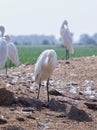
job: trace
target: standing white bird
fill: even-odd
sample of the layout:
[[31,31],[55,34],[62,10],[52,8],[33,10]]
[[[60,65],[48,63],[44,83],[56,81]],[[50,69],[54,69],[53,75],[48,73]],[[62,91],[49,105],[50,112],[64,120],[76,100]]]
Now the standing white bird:
[[68,24],[67,20],[64,20],[62,24],[60,29],[60,33],[64,47],[66,48],[66,63],[69,58],[69,54],[73,54],[74,52],[73,46],[72,43],[72,36],[70,30],[69,32]]
[[7,59],[8,50],[7,47],[7,43],[5,39],[4,40],[3,36],[5,32],[5,30],[4,26],[0,26],[1,35],[0,40],[0,68],[3,68],[5,66]]
[[9,36],[7,35],[4,36],[6,41],[7,41],[8,45],[7,43],[8,51],[8,57],[11,61],[11,62],[17,66],[19,65],[19,61],[18,52],[16,47],[14,43],[12,42],[11,41]]
[[57,56],[56,52],[52,49],[48,49],[42,52],[37,60],[35,67],[34,73],[35,79],[35,83],[39,84],[38,94],[37,99],[39,99],[40,89],[41,85],[41,81],[45,81],[43,80],[47,81],[47,100],[49,103],[49,90],[48,86],[49,84],[49,80],[54,69],[55,69],[57,62]]

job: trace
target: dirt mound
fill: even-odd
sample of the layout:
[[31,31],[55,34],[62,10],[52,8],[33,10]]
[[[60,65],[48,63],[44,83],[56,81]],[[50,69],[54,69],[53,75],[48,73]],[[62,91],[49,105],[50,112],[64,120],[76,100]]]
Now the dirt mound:
[[48,105],[47,100],[47,93],[44,81],[42,85],[40,92],[40,99],[38,100],[36,99],[38,90],[37,91],[38,87],[33,85],[32,80],[34,69],[34,65],[22,65],[16,68],[14,68],[8,69],[8,77],[5,76],[5,70],[1,70],[0,73],[0,122],[1,120],[0,126],[0,130],[14,129],[19,130],[25,129],[26,130],[84,130],[82,129],[88,130],[92,130],[90,129],[96,130],[97,128],[97,93],[97,59],[96,55],[91,57],[84,57],[80,58],[70,59],[70,64],[66,64],[64,60],[59,60],[57,64],[57,66],[50,80],[49,91],[50,97],[50,101]]

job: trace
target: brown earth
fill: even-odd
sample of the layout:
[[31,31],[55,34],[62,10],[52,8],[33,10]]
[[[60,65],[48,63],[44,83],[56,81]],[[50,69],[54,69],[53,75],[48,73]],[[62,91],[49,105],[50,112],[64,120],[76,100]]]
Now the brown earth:
[[[64,60],[59,60],[56,68],[50,80],[49,90],[50,92],[50,100],[49,104],[46,103],[47,97],[45,84],[43,82],[40,92],[40,101],[35,98],[37,95],[37,87],[34,87],[32,80],[34,68],[34,65],[22,65],[17,68],[14,68],[8,69],[8,77],[5,76],[5,70],[2,70],[0,76],[0,89],[1,87],[2,92],[0,92],[0,130],[97,130],[97,59],[96,55],[91,57],[86,57],[70,59],[70,64],[66,64]],[[7,92],[4,90],[8,90]]]

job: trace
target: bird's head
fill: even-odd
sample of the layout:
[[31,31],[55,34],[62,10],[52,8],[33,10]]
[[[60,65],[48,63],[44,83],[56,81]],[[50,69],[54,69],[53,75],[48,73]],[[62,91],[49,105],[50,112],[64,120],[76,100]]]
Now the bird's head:
[[64,20],[63,23],[63,27],[65,25],[68,29],[68,24],[67,20]]
[[47,54],[49,59],[52,58],[52,52],[48,52],[48,54]]
[[54,56],[54,52],[53,51],[49,51],[48,54],[48,58],[47,58],[49,62],[52,62]]
[[68,24],[67,20],[64,20],[63,24],[64,22],[64,25],[68,26]]

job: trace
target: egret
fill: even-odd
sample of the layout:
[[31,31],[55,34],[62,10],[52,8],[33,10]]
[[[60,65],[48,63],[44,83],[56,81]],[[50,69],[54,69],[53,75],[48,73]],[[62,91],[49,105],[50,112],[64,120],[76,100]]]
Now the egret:
[[43,80],[47,81],[46,88],[47,86],[47,100],[49,103],[49,86],[48,88],[50,78],[56,66],[57,62],[57,55],[55,51],[56,50],[50,49],[48,49],[42,52],[37,60],[36,64],[35,65],[34,76],[35,84],[36,82],[39,86],[37,99],[39,99],[40,89],[41,85],[41,81],[45,81]]
[[66,48],[66,62],[69,63],[69,62],[67,62],[69,60],[69,54],[73,54],[74,52],[73,46],[72,43],[73,42],[72,39],[72,35],[70,31],[69,30],[68,24],[67,20],[64,20],[62,24],[60,29],[60,33],[64,47]]
[[8,57],[11,61],[11,62],[17,66],[19,65],[19,61],[18,52],[16,47],[14,43],[13,43],[8,35],[6,35],[4,36],[6,41],[7,41],[8,45],[7,43],[8,49]]

